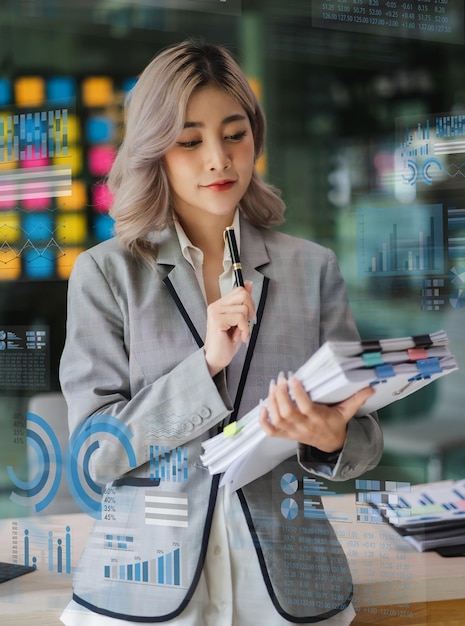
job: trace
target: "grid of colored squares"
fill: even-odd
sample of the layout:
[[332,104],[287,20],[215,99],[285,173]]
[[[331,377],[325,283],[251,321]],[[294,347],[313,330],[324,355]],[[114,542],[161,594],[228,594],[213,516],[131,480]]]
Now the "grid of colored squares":
[[21,279],[42,280],[58,278],[67,279],[78,254],[89,246],[113,236],[113,221],[108,212],[113,198],[104,180],[112,165],[121,136],[122,104],[127,93],[135,83],[135,78],[116,79],[109,76],[89,76],[79,79],[69,76],[31,76],[12,79],[0,77],[0,281]]

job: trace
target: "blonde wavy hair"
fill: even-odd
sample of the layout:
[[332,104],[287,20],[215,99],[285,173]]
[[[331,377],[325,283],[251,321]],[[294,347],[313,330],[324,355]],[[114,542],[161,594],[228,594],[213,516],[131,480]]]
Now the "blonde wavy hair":
[[[122,246],[130,251],[138,258],[153,262],[156,249],[147,237],[149,233],[161,232],[172,223],[172,205],[170,189],[165,171],[163,156],[176,142],[183,129],[188,101],[194,92],[208,85],[218,86],[239,102],[249,118],[254,139],[256,161],[264,151],[266,121],[263,111],[244,74],[226,48],[190,39],[163,50],[148,64],[128,96],[125,108],[125,136],[108,177],[108,184],[114,199],[109,213],[115,219],[115,232]],[[265,227],[282,223],[285,206],[277,189],[262,180],[255,167],[251,181],[238,207],[247,220],[256,226]]]

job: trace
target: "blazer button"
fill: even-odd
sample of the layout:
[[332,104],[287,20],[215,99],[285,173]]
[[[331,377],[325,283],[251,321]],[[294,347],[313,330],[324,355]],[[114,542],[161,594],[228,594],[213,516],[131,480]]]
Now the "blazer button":
[[342,468],[341,473],[342,476],[345,477],[349,476],[354,470],[354,467],[351,465],[347,464]]
[[195,426],[199,426],[203,421],[202,417],[199,415],[197,414],[193,414],[190,419],[191,421]]
[[203,407],[199,410],[199,414],[203,419],[210,417],[211,414],[211,410],[207,407]]
[[191,421],[187,420],[184,423],[185,430],[189,432],[193,430],[194,429],[194,425]]

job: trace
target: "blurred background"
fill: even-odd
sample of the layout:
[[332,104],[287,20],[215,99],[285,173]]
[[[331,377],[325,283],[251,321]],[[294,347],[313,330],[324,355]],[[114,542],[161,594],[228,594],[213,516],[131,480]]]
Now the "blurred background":
[[[465,110],[464,9],[462,0],[387,1],[380,0],[118,0],[2,0],[0,6],[0,509],[2,517],[28,514],[27,497],[46,512],[53,511],[52,496],[37,503],[41,487],[37,467],[47,453],[63,454],[68,435],[65,411],[59,399],[58,364],[64,339],[67,280],[77,253],[113,235],[108,209],[112,199],[104,182],[122,135],[122,103],[143,68],[163,47],[193,35],[226,46],[240,62],[263,105],[268,119],[267,151],[259,166],[265,178],[280,188],[289,209],[281,230],[322,243],[336,251],[347,284],[352,307],[362,338],[409,336],[445,329],[460,370],[379,412],[386,434],[386,451],[381,464],[391,476],[412,482],[465,477],[465,386],[462,381],[465,364]],[[55,497],[60,479],[55,472],[51,492]]]

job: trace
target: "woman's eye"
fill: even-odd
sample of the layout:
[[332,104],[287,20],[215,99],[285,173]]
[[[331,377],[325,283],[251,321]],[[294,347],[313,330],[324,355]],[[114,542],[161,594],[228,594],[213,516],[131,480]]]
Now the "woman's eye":
[[199,140],[192,140],[194,141],[178,142],[177,141],[177,145],[181,147],[188,148],[192,148],[201,143]]
[[241,132],[228,136],[227,139],[231,141],[239,141],[246,135],[246,131],[241,131]]

